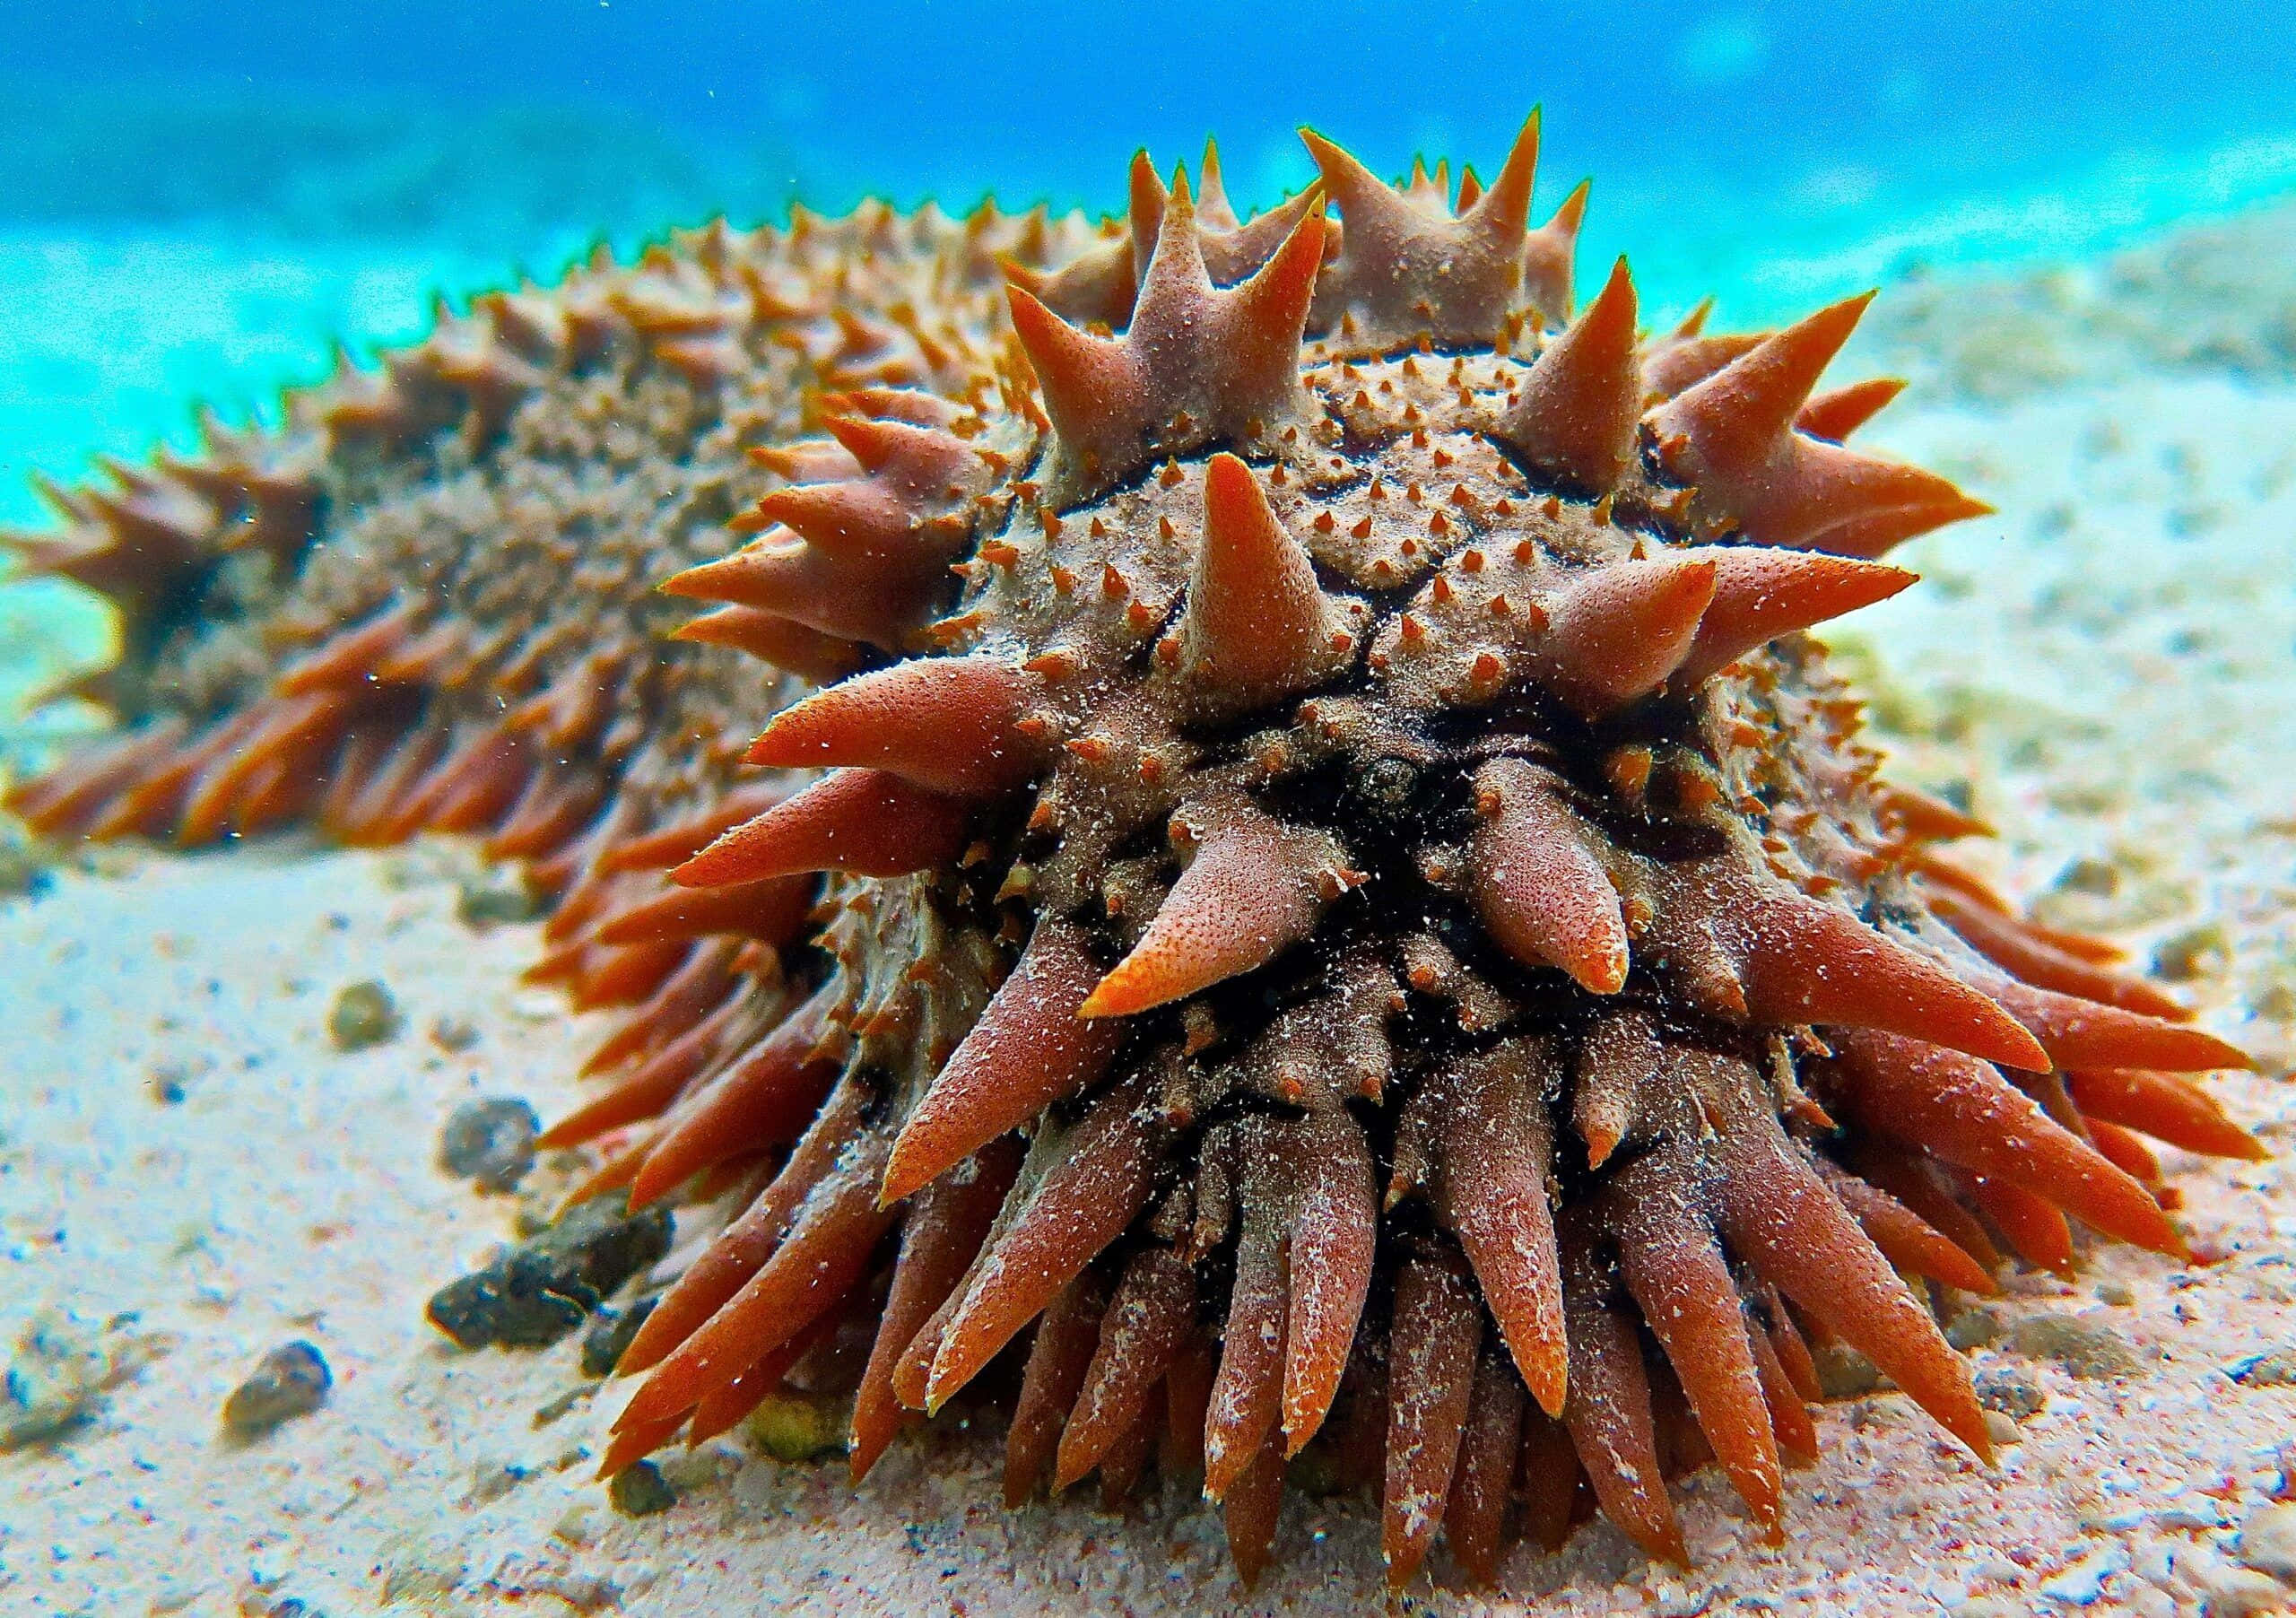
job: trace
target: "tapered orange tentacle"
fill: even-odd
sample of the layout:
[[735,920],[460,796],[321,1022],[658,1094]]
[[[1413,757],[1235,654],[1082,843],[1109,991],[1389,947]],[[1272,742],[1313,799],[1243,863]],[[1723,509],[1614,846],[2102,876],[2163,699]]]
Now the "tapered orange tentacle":
[[981,1246],[1019,1169],[1022,1154],[1017,1139],[1006,1138],[981,1149],[963,1170],[952,1173],[919,1193],[908,1210],[900,1254],[871,1353],[855,1394],[848,1443],[850,1476],[857,1484],[880,1458],[904,1422],[902,1405],[894,1387],[895,1374],[927,1318],[947,1300]]
[[1470,1404],[1481,1323],[1463,1265],[1412,1257],[1399,1269],[1389,1353],[1391,1386],[1382,1525],[1382,1549],[1389,1590],[1399,1590],[1415,1575],[1441,1523]]
[[1736,1286],[1712,1231],[1694,1211],[1699,1196],[1694,1167],[1663,1151],[1638,1160],[1609,1183],[1610,1222],[1619,1242],[1622,1277],[1665,1351],[1717,1457],[1759,1523],[1774,1537],[1779,1532],[1781,1483],[1779,1458]]
[[1096,1083],[1114,1055],[1124,1031],[1120,1022],[1083,1020],[1077,1013],[1102,973],[1082,929],[1055,916],[1042,918],[1017,966],[904,1122],[890,1161],[882,1196],[888,1203],[906,1196],[989,1140],[1026,1122],[1046,1107]]
[[2068,1088],[2083,1112],[2092,1118],[2110,1121],[2182,1148],[2205,1154],[2258,1161],[2269,1156],[2269,1149],[2227,1117],[2213,1098],[2182,1075],[2123,1069],[2076,1071],[2066,1075]]

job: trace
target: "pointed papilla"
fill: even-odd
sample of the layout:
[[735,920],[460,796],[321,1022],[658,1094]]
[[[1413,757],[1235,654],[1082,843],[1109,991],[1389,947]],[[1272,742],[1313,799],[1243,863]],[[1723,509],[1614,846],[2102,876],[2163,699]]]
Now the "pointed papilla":
[[1714,596],[1699,624],[1689,653],[1677,672],[1680,681],[1693,685],[1779,636],[1806,629],[1895,596],[1916,581],[1916,574],[1881,562],[1811,552],[1745,546],[1689,547],[1677,553],[1715,562]]
[[1700,624],[1714,596],[1718,568],[1710,558],[1665,554],[1605,562],[1584,570],[1547,602],[1548,630],[1535,648],[1544,677],[1570,704],[1592,716],[1651,693],[1670,678],[1691,653]]
[[961,796],[993,794],[1020,784],[1041,764],[1046,747],[1027,738],[1018,727],[1040,684],[1039,679],[999,657],[975,656],[906,660],[818,692],[777,716],[744,756],[748,765],[791,768],[864,767],[885,771],[926,788]]
[[1597,496],[1616,489],[1631,461],[1643,392],[1636,354],[1636,299],[1625,259],[1620,258],[1601,292],[1571,326],[1540,352],[1495,432],[1530,468],[1574,492]]
[[878,770],[841,770],[724,834],[672,872],[673,880],[687,887],[707,887],[813,871],[841,871],[886,877],[935,867],[953,858],[964,842],[966,811],[963,802]]
[[1143,1083],[1127,1080],[1096,1100],[1025,1201],[991,1245],[942,1335],[926,1387],[927,1409],[934,1412],[967,1383],[1095,1257],[1127,1227],[1149,1197],[1161,1133],[1145,1108]]
[[1078,1011],[1101,974],[1081,928],[1056,916],[1041,917],[1022,959],[902,1125],[879,1195],[888,1203],[905,1197],[995,1138],[1030,1121],[1046,1106],[1088,1087],[1103,1074],[1120,1040],[1123,1027],[1117,1022],[1080,1018]]
[[1921,532],[1990,511],[1941,478],[1909,465],[1866,456],[1798,432],[1794,425],[1821,376],[1872,299],[1869,294],[1835,304],[1775,335],[1719,371],[1659,406],[1647,420],[1664,470],[1694,488],[1692,517],[1701,528],[1717,534],[1735,529],[1756,542],[1870,558]]
[[1205,712],[1221,715],[1252,709],[1316,687],[1344,664],[1347,656],[1331,641],[1340,618],[1318,587],[1307,551],[1283,527],[1249,466],[1231,454],[1213,455],[1205,469],[1203,499],[1204,538],[1192,571],[1181,633],[1180,673],[1194,700]]
[[1601,835],[1569,807],[1561,781],[1525,760],[1497,760],[1477,771],[1474,785],[1480,822],[1473,844],[1474,896],[1485,923],[1500,946],[1528,965],[1559,967],[1591,994],[1613,995],[1624,985],[1629,969],[1629,944],[1621,902],[1597,855]]
[[1131,1016],[1267,963],[1312,930],[1325,906],[1318,878],[1343,867],[1335,841],[1326,833],[1289,827],[1248,804],[1234,801],[1211,812],[1196,854],[1134,950],[1101,980],[1081,1010],[1084,1017]]

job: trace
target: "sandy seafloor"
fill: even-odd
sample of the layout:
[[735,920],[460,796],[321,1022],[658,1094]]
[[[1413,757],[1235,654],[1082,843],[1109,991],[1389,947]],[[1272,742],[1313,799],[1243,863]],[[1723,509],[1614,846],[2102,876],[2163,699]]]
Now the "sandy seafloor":
[[[0,1609],[11,1613],[1359,1613],[1380,1606],[1375,1507],[1293,1499],[1272,1574],[1247,1598],[1229,1573],[1214,1517],[1174,1489],[1118,1520],[1078,1501],[1009,1516],[994,1505],[995,1435],[902,1443],[857,1494],[836,1463],[785,1468],[725,1440],[667,1466],[679,1502],[639,1520],[616,1515],[589,1474],[612,1392],[537,1422],[579,1379],[572,1341],[539,1353],[457,1353],[422,1321],[424,1298],[505,1238],[510,1212],[433,1167],[439,1125],[465,1098],[515,1093],[552,1117],[578,1093],[570,1075],[599,1031],[517,979],[537,952],[531,923],[472,928],[455,914],[467,860],[450,848],[352,855],[281,842],[187,857],[125,850],[60,861],[34,894],[0,900],[0,1343],[42,1309],[67,1309],[112,1356],[117,1379],[80,1429],[0,1457]],[[2004,836],[1978,857],[2055,920],[2102,929],[2170,967],[2212,1027],[2258,1053],[2264,1072],[2213,1082],[2230,1109],[2282,1153],[2296,1141],[2296,213],[2266,211],[2103,263],[1893,290],[1858,357],[1912,372],[1919,385],[1871,437],[1961,478],[2001,512],[1903,550],[1926,582],[1831,637],[1865,672],[1877,724],[1909,779],[1968,788]],[[1979,1349],[1979,1370],[2019,1372],[2047,1397],[1987,1474],[1894,1393],[1828,1405],[1822,1464],[1791,1480],[1786,1545],[1764,1546],[1711,1474],[1682,1489],[1695,1570],[1655,1570],[1598,1524],[1552,1560],[1518,1550],[1498,1591],[1465,1595],[1421,1580],[1398,1612],[2166,1613],[2268,1611],[2277,1588],[2239,1530],[2296,1468],[2296,1389],[2240,1385],[2229,1372],[2296,1339],[2296,1182],[2283,1161],[2232,1166],[2168,1153],[2199,1264],[2100,1248],[2076,1283],[2016,1277],[2002,1315],[2068,1310],[2111,1329],[2136,1355],[2133,1375],[2084,1381],[2055,1361]],[[323,1409],[248,1446],[219,1437],[222,1398],[265,1348],[299,1336],[320,1346],[337,1380]],[[324,1027],[336,990],[368,978],[386,982],[407,1020],[396,1041],[343,1055]],[[118,312],[89,321],[92,342],[118,339]],[[461,1025],[475,1042],[450,1051],[431,1031]]]

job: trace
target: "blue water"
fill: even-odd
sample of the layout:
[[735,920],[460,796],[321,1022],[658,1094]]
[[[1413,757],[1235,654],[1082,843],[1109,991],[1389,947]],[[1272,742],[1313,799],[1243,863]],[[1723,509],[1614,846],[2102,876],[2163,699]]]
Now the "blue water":
[[[2296,4],[2285,0],[1725,4],[1701,6],[1468,3],[1444,8],[1276,0],[1248,7],[709,0],[0,0],[0,524],[39,520],[27,474],[83,476],[93,456],[186,444],[196,401],[243,419],[275,411],[278,388],[324,374],[338,338],[360,354],[421,335],[438,291],[457,298],[525,270],[548,278],[603,237],[625,251],[673,222],[778,218],[794,199],[836,213],[861,197],[1116,208],[1131,152],[1191,162],[1215,134],[1239,202],[1269,204],[1312,175],[1292,129],[1311,123],[1392,173],[1420,152],[1493,169],[1532,105],[1546,114],[1540,210],[1595,177],[1582,265],[1627,250],[1656,314],[1718,291],[1726,321],[1752,324],[1842,291],[1910,274],[2094,253],[2169,222],[2296,189]],[[18,662],[96,655],[57,600],[0,587],[0,712]]]
[[1531,104],[1545,105],[1554,196],[1589,172],[1617,225],[1679,215],[1701,232],[1735,213],[1747,239],[1967,197],[2091,187],[2101,170],[2139,183],[2186,154],[2296,133],[2296,8],[2281,0],[1749,4],[1694,7],[1560,3],[1393,6],[1281,0],[1246,8],[942,3],[744,4],[742,0],[428,0],[214,4],[212,0],[0,0],[0,79],[33,90],[0,143],[0,215],[120,220],[202,208],[287,228],[326,218],[318,192],[388,186],[378,165],[435,143],[430,162],[342,224],[385,232],[420,223],[477,243],[521,220],[486,205],[487,169],[528,213],[557,210],[561,227],[647,229],[647,206],[772,213],[794,193],[834,210],[864,196],[1110,206],[1126,158],[1144,144],[1168,161],[1222,135],[1235,190],[1265,202],[1310,173],[1290,129],[1309,122],[1390,167],[1421,151],[1492,162]]

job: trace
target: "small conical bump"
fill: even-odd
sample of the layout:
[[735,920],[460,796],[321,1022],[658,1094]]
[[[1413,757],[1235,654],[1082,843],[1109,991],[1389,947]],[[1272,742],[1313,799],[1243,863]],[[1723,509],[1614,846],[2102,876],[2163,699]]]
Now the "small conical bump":
[[[2255,1068],[2256,1058],[2203,1030],[2031,985],[1973,964],[1960,969],[1961,977],[1977,985],[2031,1034],[2057,1064],[2069,1067],[2126,1067],[2195,1072],[2227,1068]],[[2047,1071],[2027,1063],[2011,1063],[2035,1071]]]
[[1881,562],[1810,552],[1743,546],[1692,547],[1674,554],[1715,563],[1714,597],[1700,622],[1692,644],[1675,677],[1682,685],[1694,685],[1776,637],[1814,625],[1891,597],[1915,582],[1918,575]]
[[1537,647],[1546,680],[1571,704],[1590,714],[1602,713],[1648,694],[1665,683],[1688,657],[1716,587],[1718,568],[1712,559],[1671,554],[1603,563],[1584,571],[1544,605],[1550,622]]
[[1644,345],[1640,356],[1647,399],[1653,402],[1672,399],[1718,372],[1729,364],[1760,346],[1770,334],[1765,332],[1707,335],[1674,336]]
[[795,769],[857,766],[883,770],[921,786],[959,796],[989,795],[1017,786],[1037,770],[1047,754],[1043,737],[1032,740],[1020,728],[1041,680],[1000,657],[973,656],[913,659],[861,675],[815,694],[778,716],[744,755],[747,764]]
[[1560,967],[1590,994],[1614,995],[1623,987],[1629,971],[1629,944],[1621,901],[1592,849],[1600,836],[1566,805],[1555,778],[1522,760],[1507,759],[1486,763],[1477,773],[1474,784],[1481,821],[1472,847],[1476,903],[1493,937],[1512,955],[1530,965]]
[[1762,1396],[1739,1287],[1699,1204],[1700,1167],[1687,1152],[1663,1147],[1624,1167],[1607,1186],[1606,1221],[1618,1245],[1621,1276],[1680,1379],[1700,1430],[1755,1517],[1774,1539],[1778,1527],[1781,1478],[1773,1426]]
[[1195,1321],[1198,1292],[1193,1268],[1175,1249],[1152,1242],[1137,1248],[1128,1258],[1101,1323],[1098,1344],[1073,1411],[1059,1437],[1053,1482],[1056,1492],[1074,1484],[1103,1459],[1144,1414]]
[[1391,1372],[1382,1514],[1382,1549],[1389,1590],[1400,1590],[1416,1573],[1441,1522],[1466,1416],[1482,1325],[1473,1287],[1453,1260],[1448,1263],[1413,1257],[1404,1259],[1397,1274],[1388,1353]]
[[1342,1384],[1373,1275],[1378,1220],[1374,1166],[1361,1127],[1346,1111],[1310,1112],[1283,1128],[1288,1187],[1296,1200],[1288,1259],[1291,1300],[1285,1332],[1282,1426],[1287,1456],[1297,1455],[1320,1431]]
[[2028,1071],[2048,1072],[2051,1063],[2042,1046],[1997,1000],[1967,984],[1935,961],[1876,931],[1847,910],[1781,886],[1719,878],[1726,885],[1707,924],[1743,985],[1749,1015],[1775,1025],[1824,1023],[1884,1029]]
[[1999,1288],[1992,1274],[1972,1255],[1935,1229],[1889,1193],[1823,1157],[1813,1159],[1821,1177],[1893,1266],[1902,1274],[1917,1274],[1979,1295],[1997,1295]]
[[1599,1169],[1635,1128],[1640,1118],[1647,1095],[1664,1076],[1666,1052],[1648,1013],[1629,1008],[1605,1013],[1592,1026],[1581,1046],[1572,1098],[1572,1121],[1585,1144],[1588,1169]]
[[906,494],[931,495],[968,469],[978,455],[964,440],[935,427],[913,423],[896,418],[830,413],[823,417],[823,427],[867,474],[891,474]]
[[1540,147],[1542,114],[1535,107],[1521,127],[1498,175],[1460,217],[1473,222],[1478,231],[1510,248],[1517,248],[1526,227]]
[[1317,876],[1322,872],[1348,867],[1338,843],[1326,833],[1290,827],[1247,804],[1238,803],[1210,813],[1194,859],[1176,883],[1137,945],[1097,987],[1079,1013],[1087,1017],[1131,1015],[1178,999],[1265,964],[1312,931],[1326,904]]
[[1215,140],[1208,138],[1199,170],[1197,213],[1200,222],[1211,229],[1222,231],[1231,231],[1239,227],[1239,222],[1227,196]]
[[1119,1083],[1095,1100],[1076,1127],[1052,1151],[1050,1165],[1025,1196],[1016,1186],[1004,1219],[965,1288],[956,1294],[926,1380],[926,1409],[933,1414],[978,1373],[1092,1260],[1126,1229],[1147,1202],[1164,1138],[1159,1111],[1148,1102],[1144,1080],[1135,1077]]
[[726,557],[674,574],[658,587],[663,593],[682,598],[724,603],[784,618],[822,635],[894,648],[925,615],[946,577],[946,559],[967,530],[952,523],[945,531],[905,530],[908,541],[891,551],[839,553],[801,541],[781,527]]
[[1307,551],[1283,527],[1250,469],[1233,455],[1213,456],[1204,476],[1204,539],[1190,579],[1188,603],[1181,629],[1180,674],[1196,705],[1215,715],[1245,711],[1312,689],[1343,666],[1346,655],[1334,650],[1334,635],[1344,621],[1319,588]]
[[1862,1352],[1981,1460],[1991,1460],[1991,1444],[1964,1361],[1944,1342],[1926,1304],[1917,1300],[1816,1175],[1798,1145],[1785,1137],[1770,1109],[1744,1099],[1718,1115],[1720,1173],[1712,1180],[1718,1228],[1732,1249],[1759,1277],[1783,1291],[1797,1307]]
[[1057,272],[1048,273],[1010,258],[1000,259],[999,267],[1008,284],[1023,291],[1067,320],[1119,327],[1127,322],[1137,291],[1137,269],[1128,237],[1102,241],[1081,253]]
[[1046,413],[1065,441],[1087,442],[1105,402],[1121,398],[1132,389],[1121,343],[1077,331],[1018,283],[1008,284],[1007,296],[1013,329],[1034,371]]
[[[1526,1387],[1549,1415],[1560,1414],[1569,1396],[1566,1335],[1549,1183],[1553,1171],[1553,1144],[1545,1096],[1561,1077],[1545,1046],[1536,1040],[1518,1037],[1441,1073],[1422,1094],[1429,1118],[1422,1133],[1436,1141],[1439,1167],[1436,1192],[1438,1217],[1457,1236]],[[1405,1166],[1400,1143],[1396,1167]]]
[[1579,1220],[1565,1231],[1562,1242],[1570,1394],[1561,1419],[1605,1515],[1649,1555],[1686,1566],[1688,1558],[1679,1523],[1665,1484],[1646,1361],[1638,1325],[1624,1310],[1613,1305],[1611,1267],[1598,1254],[1590,1220]]
[[1169,195],[1145,149],[1136,151],[1127,168],[1127,239],[1135,281],[1144,279],[1161,234]]
[[2057,949],[2006,918],[1952,893],[1939,893],[1931,900],[1935,913],[1966,943],[2004,970],[2031,986],[2173,1022],[2189,1022],[2193,1012],[2140,979],[2124,976]]
[[1641,384],[1635,354],[1637,301],[1625,258],[1618,259],[1603,291],[1572,325],[1541,352],[1492,435],[1515,450],[1531,468],[1582,492],[1599,495],[1615,490],[1630,462],[1641,401]]
[[2190,1080],[2172,1074],[2121,1070],[2068,1073],[2067,1087],[2084,1117],[2133,1129],[2191,1153],[2260,1161],[2271,1156],[2270,1149],[2232,1120],[2214,1100]]

